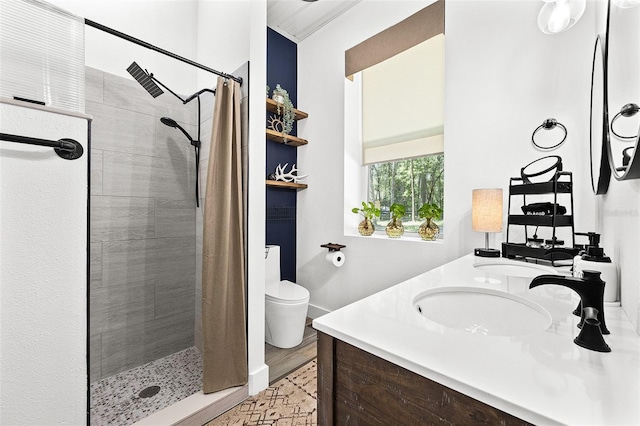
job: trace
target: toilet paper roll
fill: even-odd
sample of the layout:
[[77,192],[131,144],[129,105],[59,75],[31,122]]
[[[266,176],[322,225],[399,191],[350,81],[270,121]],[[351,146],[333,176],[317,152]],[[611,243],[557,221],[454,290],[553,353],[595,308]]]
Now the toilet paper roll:
[[345,260],[345,256],[343,252],[339,251],[330,251],[326,256],[326,260],[327,262],[332,264],[336,267],[340,267],[344,264]]

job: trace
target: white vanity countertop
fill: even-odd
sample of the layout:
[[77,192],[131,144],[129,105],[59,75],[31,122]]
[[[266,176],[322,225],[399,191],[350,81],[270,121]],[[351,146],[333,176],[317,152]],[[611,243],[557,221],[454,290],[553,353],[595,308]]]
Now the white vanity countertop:
[[[523,264],[500,258],[482,258],[468,255],[314,320],[313,327],[320,331],[462,393],[534,424],[605,425],[640,425],[640,338],[620,307],[605,305],[605,321],[611,334],[603,337],[612,350],[609,354],[591,351],[574,344],[573,340],[579,333],[577,326],[579,318],[571,314],[580,299],[574,291],[555,285],[544,285],[528,290],[530,279],[494,274],[477,264],[497,262]],[[425,290],[450,286],[481,287],[506,292],[529,299],[543,306],[552,316],[552,325],[544,331],[517,337],[488,336],[443,326],[420,315],[413,305],[414,298]]]

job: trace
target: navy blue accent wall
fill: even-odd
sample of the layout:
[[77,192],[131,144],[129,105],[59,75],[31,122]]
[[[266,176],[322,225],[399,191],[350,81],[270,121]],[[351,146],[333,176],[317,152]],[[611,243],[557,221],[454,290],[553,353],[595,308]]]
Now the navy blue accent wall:
[[[266,187],[266,244],[273,244],[281,246],[281,278],[296,282],[296,208],[297,196],[295,190]],[[271,94],[277,83],[287,91],[293,103],[297,108],[297,45],[269,28],[267,28],[267,84],[271,89]],[[288,163],[286,170],[290,170],[293,164],[297,164],[297,148],[266,140],[266,165],[265,176],[273,173],[277,165]],[[297,135],[297,128],[295,124],[292,135]],[[271,114],[267,113],[267,120]]]

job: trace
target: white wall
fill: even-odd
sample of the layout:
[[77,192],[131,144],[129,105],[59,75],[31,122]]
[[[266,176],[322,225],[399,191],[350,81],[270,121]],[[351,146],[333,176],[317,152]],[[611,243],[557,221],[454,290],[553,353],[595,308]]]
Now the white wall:
[[598,232],[602,233],[601,245],[609,257],[618,264],[619,271],[621,299],[623,308],[636,330],[640,333],[640,287],[638,278],[640,274],[640,254],[639,250],[640,234],[640,180],[624,181],[616,181],[613,177],[607,194],[600,198],[598,204]]
[[[96,22],[192,60],[197,60],[198,10],[198,1],[192,0],[150,1],[138,0],[50,0],[50,2],[72,13]],[[85,65],[120,76],[131,78],[125,69],[135,60],[142,68],[146,69],[172,90],[180,94],[190,94],[196,91],[196,71],[192,66],[182,63],[146,48],[134,44],[102,31],[87,26],[85,34]],[[169,93],[161,96],[171,96]]]
[[[250,56],[250,44],[254,39],[252,33],[253,29],[251,16],[261,9],[261,5],[266,3],[262,1],[206,0],[199,0],[197,4],[197,54],[198,62],[219,71],[229,73],[236,69],[246,62]],[[215,87],[215,79],[212,80],[212,74],[205,71],[198,71],[198,87]]]
[[80,159],[63,160],[50,148],[0,141],[0,306],[2,326],[0,336],[0,374],[2,386],[0,397],[0,424],[13,425],[84,424],[86,416],[87,371],[86,360],[87,252],[87,119],[2,103],[0,107],[1,129],[3,133],[54,140],[71,138],[81,143],[86,151]]
[[248,221],[248,295],[247,299],[248,321],[248,346],[249,392],[252,396],[269,386],[269,371],[264,361],[265,313],[265,274],[264,245],[266,236],[265,205],[264,167],[266,160],[266,149],[264,133],[266,126],[266,116],[264,112],[264,89],[266,85],[267,47],[267,30],[266,26],[267,12],[266,0],[253,1],[250,16],[250,61],[249,146],[249,159],[248,188],[249,192]]
[[[530,141],[531,133],[546,118],[555,117],[568,127],[569,137],[563,146],[553,153],[563,156],[565,168],[575,174],[576,230],[594,230],[594,198],[590,193],[588,170],[589,99],[593,22],[593,14],[588,10],[583,18],[571,31],[553,36],[543,35],[535,24],[542,3],[536,0],[514,2],[449,0],[446,4],[445,127],[445,185],[446,235],[443,242],[416,242],[344,235],[343,218],[351,221],[354,230],[359,219],[348,211],[354,206],[344,204],[344,188],[358,186],[358,181],[344,181],[344,51],[431,3],[426,1],[364,1],[298,45],[298,107],[309,113],[309,118],[299,123],[299,135],[310,143],[298,151],[299,164],[308,174],[309,189],[298,193],[298,282],[310,290],[312,306],[333,310],[467,253],[483,245],[483,235],[471,231],[471,192],[473,188],[508,187],[509,177],[518,175],[521,167],[545,154],[535,150]],[[345,265],[338,270],[324,261],[325,252],[319,245],[328,242],[347,244]],[[498,246],[505,236],[497,234],[492,245]]]
[[[129,35],[218,71],[230,73],[249,59],[250,23],[249,16],[254,7],[259,8],[262,1],[204,0],[168,0],[163,1],[131,0],[50,0],[50,2],[75,14]],[[120,76],[131,78],[125,69],[134,61],[150,72],[164,84],[179,94],[190,94],[205,87],[215,88],[216,76],[207,71],[198,70],[191,66],[91,27],[86,26],[86,65]]]

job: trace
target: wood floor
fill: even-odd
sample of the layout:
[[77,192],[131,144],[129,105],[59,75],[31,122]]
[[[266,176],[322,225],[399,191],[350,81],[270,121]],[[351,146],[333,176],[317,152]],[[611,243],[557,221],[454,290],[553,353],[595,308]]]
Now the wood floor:
[[272,384],[310,361],[317,357],[317,335],[316,330],[311,327],[311,319],[307,318],[303,339],[300,345],[289,349],[281,349],[265,343],[265,361],[269,368],[269,383]]

